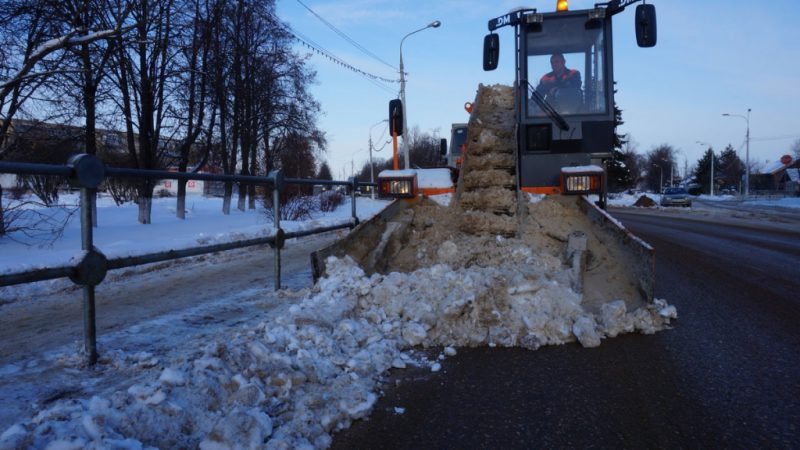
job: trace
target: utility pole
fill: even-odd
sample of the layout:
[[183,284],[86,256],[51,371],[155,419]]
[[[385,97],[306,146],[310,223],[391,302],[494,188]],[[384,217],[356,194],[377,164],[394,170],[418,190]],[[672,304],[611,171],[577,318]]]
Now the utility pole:
[[[406,136],[408,132],[407,127],[407,122],[408,110],[405,95],[405,74],[402,50],[404,40],[411,35],[429,28],[438,28],[442,23],[437,20],[432,22],[424,27],[407,34],[401,39],[400,46],[400,57],[399,61],[400,81],[400,95],[403,108],[403,123],[402,128],[404,133],[402,136],[405,169],[410,169],[410,163],[409,150]],[[398,170],[396,166],[394,170]]]
[[710,162],[711,169],[710,190],[710,195],[713,196],[714,194],[714,176],[715,156],[713,150],[714,149],[710,149],[711,153],[711,164]]
[[731,117],[740,117],[746,121],[746,150],[745,173],[745,181],[744,196],[747,197],[750,191],[749,186],[750,170],[749,159],[750,137],[750,130],[749,123],[751,108],[747,108],[747,116],[737,114],[723,113],[722,116]]
[[[373,148],[372,131],[375,126],[385,123],[389,121],[389,119],[385,119],[372,125],[369,132],[369,153],[370,175],[370,182],[374,184],[375,182],[374,177],[374,173],[373,154],[372,156]],[[375,200],[375,187],[371,185],[371,198]],[[396,154],[395,159],[396,161]]]

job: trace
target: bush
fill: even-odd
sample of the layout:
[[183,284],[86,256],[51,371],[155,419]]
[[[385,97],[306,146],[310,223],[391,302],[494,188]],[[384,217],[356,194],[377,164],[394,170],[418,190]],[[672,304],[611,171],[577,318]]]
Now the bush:
[[342,204],[344,200],[344,196],[340,192],[331,190],[332,191],[324,191],[319,194],[319,210],[323,212],[331,212],[335,210],[338,206]]
[[[315,202],[313,197],[303,196],[295,196],[284,201],[280,207],[280,220],[304,220],[312,218],[312,213],[315,209]],[[266,215],[270,220],[274,220],[274,209],[273,211],[271,196],[265,196],[264,201]]]
[[11,198],[15,200],[21,200],[28,192],[28,188],[22,183],[17,183],[17,185],[8,188]]
[[103,186],[105,190],[113,199],[118,206],[135,200],[138,197],[136,180],[131,180],[119,178],[113,178],[109,177],[104,180]]

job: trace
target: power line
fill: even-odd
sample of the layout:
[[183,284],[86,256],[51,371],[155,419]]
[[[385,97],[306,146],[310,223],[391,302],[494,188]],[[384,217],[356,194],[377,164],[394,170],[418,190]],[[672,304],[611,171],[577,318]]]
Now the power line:
[[355,47],[364,53],[396,71],[399,69],[385,61],[367,49],[338,29],[314,11],[300,0],[296,1],[333,31]]
[[800,138],[800,135],[785,135],[781,136],[762,137],[756,138],[750,138],[751,141],[773,141],[780,140],[795,139]]
[[305,46],[319,55],[324,57],[338,65],[361,75],[378,87],[393,94],[396,92],[389,87],[378,82],[391,83],[396,83],[400,80],[394,80],[382,77],[369,73],[350,64],[333,54],[306,36],[288,27],[287,31],[298,41]]

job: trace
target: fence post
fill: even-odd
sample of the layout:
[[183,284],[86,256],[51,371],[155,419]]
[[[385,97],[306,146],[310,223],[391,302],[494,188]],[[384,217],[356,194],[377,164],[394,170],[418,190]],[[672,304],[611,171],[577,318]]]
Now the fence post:
[[356,192],[359,186],[357,177],[351,177],[349,181],[350,181],[351,185],[351,209],[352,217],[355,223],[355,225],[359,225],[359,220],[357,216],[356,209]]
[[268,174],[268,178],[271,179],[273,190],[273,201],[272,199],[275,234],[275,241],[273,246],[274,250],[274,282],[276,291],[280,289],[281,285],[281,260],[280,251],[283,247],[284,233],[280,226],[280,193],[284,187],[284,179],[281,170],[272,171]]
[[74,272],[70,277],[73,282],[83,286],[84,347],[87,364],[92,366],[97,362],[98,356],[96,342],[95,286],[103,280],[107,271],[107,258],[93,246],[93,228],[92,197],[97,188],[103,180],[105,170],[102,162],[94,156],[86,154],[79,154],[70,158],[67,164],[72,170],[69,180],[71,185],[80,187],[81,229],[81,253],[76,259],[76,267]]

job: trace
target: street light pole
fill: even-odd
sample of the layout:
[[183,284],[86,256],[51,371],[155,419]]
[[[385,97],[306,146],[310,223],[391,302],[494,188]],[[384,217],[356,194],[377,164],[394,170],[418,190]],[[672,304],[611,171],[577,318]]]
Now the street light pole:
[[401,89],[400,94],[403,111],[403,133],[402,138],[405,168],[410,169],[410,162],[409,151],[406,137],[408,132],[407,127],[407,122],[408,110],[405,97],[405,75],[402,50],[404,40],[411,35],[429,28],[436,28],[442,25],[440,21],[436,20],[424,27],[409,33],[402,38],[400,44],[400,57],[399,64]]
[[750,131],[749,123],[751,108],[747,108],[747,116],[735,114],[725,113],[721,115],[728,117],[738,117],[743,118],[746,122],[746,147],[745,176],[745,198],[749,195],[750,190],[749,189],[750,167],[749,163]]
[[[381,124],[390,121],[387,119],[386,119],[374,124],[370,127],[369,136],[369,153],[370,175],[370,181],[373,185],[375,183],[374,176],[374,168],[372,152],[373,148],[373,143],[371,134],[374,127]],[[371,197],[374,201],[375,197],[375,187],[371,185]]]

